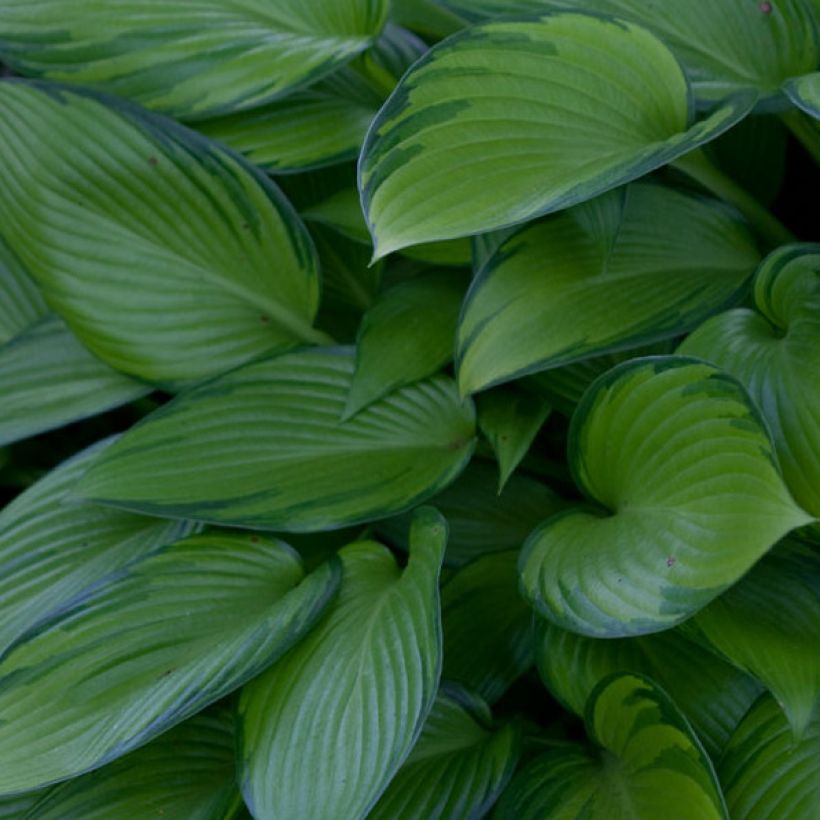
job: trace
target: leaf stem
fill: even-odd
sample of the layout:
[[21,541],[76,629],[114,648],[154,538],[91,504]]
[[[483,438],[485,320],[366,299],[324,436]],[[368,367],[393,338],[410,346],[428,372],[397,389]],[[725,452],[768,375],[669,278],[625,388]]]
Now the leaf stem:
[[750,194],[716,167],[701,150],[697,149],[676,160],[673,165],[716,195],[735,206],[748,220],[761,236],[773,247],[795,241],[794,235],[775,217]]

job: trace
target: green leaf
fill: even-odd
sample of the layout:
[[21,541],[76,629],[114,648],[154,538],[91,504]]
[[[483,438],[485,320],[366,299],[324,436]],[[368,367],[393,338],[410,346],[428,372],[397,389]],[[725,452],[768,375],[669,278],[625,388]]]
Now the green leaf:
[[328,563],[305,578],[298,555],[284,543],[251,536],[214,534],[191,537],[143,559],[95,589],[88,591],[46,623],[24,636],[0,658],[0,794],[32,789],[95,769],[142,745],[254,677],[307,633],[336,590],[340,575],[337,563]]
[[345,410],[346,419],[393,390],[407,384],[411,384],[435,373],[452,359],[456,322],[468,281],[467,276],[461,272],[433,271],[399,284],[387,290],[365,314],[360,327],[357,341],[356,366]]
[[683,626],[684,631],[761,681],[782,705],[797,739],[807,730],[816,704],[820,701],[820,626],[820,558],[814,550],[797,542],[786,541],[770,552],[740,581]]
[[777,818],[810,818],[818,806],[817,762],[820,757],[820,709],[816,710],[812,721],[801,740],[795,741],[786,718],[774,699],[765,695],[753,707],[738,728],[718,766],[719,775],[731,816],[735,820],[773,820]]
[[760,260],[754,241],[737,215],[719,202],[688,195],[655,185],[639,184],[610,193],[522,230],[504,243],[478,274],[464,306],[458,329],[457,360],[460,388],[465,394],[533,372],[560,366],[611,351],[629,349],[675,335],[696,326],[701,319],[731,303]]
[[754,104],[754,94],[739,96],[704,120],[689,128],[689,86],[681,67],[668,48],[653,35],[638,26],[585,14],[557,13],[535,19],[492,22],[455,34],[423,56],[402,80],[372,124],[360,160],[359,184],[377,258],[411,245],[494,230],[574,205],[654,170],[719,135],[745,116]]
[[88,448],[59,466],[17,497],[0,512],[0,655],[22,635],[68,607],[84,593],[131,563],[188,534],[192,527],[188,522],[171,522],[88,504],[72,503],[71,494],[76,483],[91,461],[113,444],[110,439]]
[[518,390],[501,390],[487,393],[479,397],[477,404],[477,421],[480,429],[491,445],[499,463],[499,491],[501,491],[515,469],[527,453],[537,434],[551,412],[551,406],[538,396]]
[[221,0],[201,0],[194,6],[184,0],[167,0],[159,4],[145,0],[119,0],[104,9],[81,0],[48,0],[33,7],[27,0],[7,0],[0,9],[0,58],[21,73],[98,87],[177,117],[198,118],[223,111],[252,108],[310,83],[336,69],[372,44],[386,19],[388,3],[383,0],[348,0],[341,6],[334,0],[279,0],[274,4],[261,0],[244,0],[240,3]]
[[20,263],[0,235],[0,345],[10,340],[45,316],[48,309],[39,291]]
[[443,677],[461,684],[477,693],[490,704],[496,702],[506,691],[533,664],[533,613],[518,592],[517,551],[506,551],[480,557],[456,572],[442,587],[442,616],[444,640],[444,658]]
[[765,259],[755,276],[753,293],[756,310],[741,308],[716,316],[702,325],[679,348],[681,353],[700,357],[717,365],[733,375],[745,385],[769,424],[786,481],[798,502],[816,516],[820,516],[820,418],[816,410],[820,403],[820,245],[789,245],[776,250]]
[[778,471],[772,445],[763,421],[741,384],[710,365],[680,356],[635,359],[611,370],[590,387],[574,415],[569,436],[569,459],[577,484],[598,505],[566,511],[547,520],[529,539],[520,560],[523,592],[540,614],[567,629],[594,637],[617,637],[661,631],[690,617],[735,582],[787,532],[812,520],[791,498]]
[[426,507],[414,515],[409,563],[402,573],[388,549],[372,542],[359,542],[340,551],[343,579],[340,595],[311,634],[275,665],[245,688],[240,701],[241,738],[240,771],[243,794],[255,818],[310,818],[316,820],[363,817],[376,802],[413,747],[435,697],[441,666],[441,636],[438,579],[446,542],[446,523],[436,511]]
[[472,19],[511,13],[536,13],[546,10],[576,9],[613,15],[643,26],[652,31],[668,45],[683,63],[692,81],[694,91],[699,100],[712,101],[751,87],[770,97],[776,96],[784,80],[814,70],[820,57],[817,36],[817,23],[808,4],[803,0],[778,0],[772,5],[751,0],[724,0],[707,4],[694,0],[676,0],[673,14],[667,5],[647,3],[641,0],[481,0],[446,0],[445,5]]
[[542,680],[556,699],[576,714],[583,715],[586,702],[597,684],[610,674],[628,672],[645,675],[663,687],[692,725],[708,753],[717,760],[740,721],[763,689],[754,679],[674,631],[625,639],[598,639],[585,637],[562,629],[543,619],[537,619],[535,654]]
[[29,811],[43,796],[47,789],[16,795],[4,796],[0,796],[0,817],[3,820],[26,820]]
[[[545,517],[566,507],[567,503],[547,486],[529,477],[515,474],[511,477],[502,493],[498,493],[497,469],[490,463],[472,462],[453,484],[431,498],[430,502],[445,516],[449,525],[449,535],[445,563],[454,566],[461,566],[485,554],[520,548],[533,529]],[[409,515],[402,515],[379,523],[376,529],[391,541],[406,549]]]
[[319,302],[315,255],[305,228],[279,191],[264,176],[221,147],[165,119],[111,98],[104,101],[83,90],[6,80],[0,84],[0,159],[7,169],[0,193],[0,228],[13,251],[42,288],[45,298],[93,354],[120,371],[159,383],[194,382],[274,349],[323,338],[311,326]]
[[609,820],[613,818],[648,820],[671,816],[679,820],[728,820],[728,815],[711,763],[689,725],[669,698],[649,680],[637,675],[625,674],[604,679],[590,696],[586,713],[587,732],[597,748],[574,745],[560,745],[538,757],[518,774],[502,797],[494,816],[501,820],[573,820],[582,817],[586,820]]
[[793,79],[786,83],[784,89],[790,100],[798,107],[814,119],[820,119],[820,72],[814,72],[804,76]]
[[12,340],[0,346],[0,382],[3,386],[3,413],[0,419],[0,444],[16,441],[113,408],[141,397],[152,391],[150,386],[118,373],[91,355],[68,329],[58,316],[49,315]]
[[152,514],[290,532],[322,530],[367,521],[404,511],[446,486],[461,472],[472,452],[474,444],[474,412],[470,404],[460,404],[452,380],[440,376],[396,391],[345,423],[340,421],[353,376],[353,353],[348,349],[313,348],[255,362],[183,394],[138,424],[91,467],[76,491],[84,497]]
[[226,709],[218,708],[194,717],[142,748],[100,769],[51,789],[32,809],[29,816],[38,820],[132,820],[136,818],[163,817],[190,820],[228,820],[235,816],[242,802],[236,783],[232,714]]
[[443,820],[485,817],[510,779],[518,760],[521,738],[517,727],[510,723],[495,727],[486,703],[460,687],[445,683],[440,691],[416,744],[406,762],[391,782],[387,790],[369,815],[367,820]]
[[400,24],[417,32],[423,36],[435,39],[441,39],[463,28],[465,24],[459,17],[444,8],[435,0],[391,0],[391,17]]

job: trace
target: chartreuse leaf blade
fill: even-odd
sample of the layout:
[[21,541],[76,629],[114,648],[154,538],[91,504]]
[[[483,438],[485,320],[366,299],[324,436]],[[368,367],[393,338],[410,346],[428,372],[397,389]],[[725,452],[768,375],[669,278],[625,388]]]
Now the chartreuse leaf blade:
[[537,619],[535,657],[542,680],[556,699],[576,714],[583,715],[589,696],[599,682],[611,674],[629,672],[645,675],[661,685],[692,725],[703,745],[714,760],[718,759],[739,722],[762,691],[760,684],[743,672],[674,631],[623,639],[598,639],[585,637],[562,629],[544,619]]
[[359,185],[377,257],[417,243],[461,237],[519,223],[578,203],[652,171],[713,138],[747,114],[754,102],[754,94],[738,97],[700,123],[689,128],[689,86],[678,61],[661,41],[639,26],[602,17],[570,13],[554,13],[535,19],[494,21],[465,30],[433,48],[410,69],[372,123],[360,160]]
[[776,250],[763,261],[754,279],[753,293],[756,310],[740,308],[718,315],[707,321],[684,341],[679,350],[682,354],[697,356],[713,363],[730,373],[744,384],[760,408],[772,431],[783,473],[794,496],[809,512],[820,517],[820,418],[816,410],[820,403],[820,245],[789,245]]
[[510,723],[494,726],[489,708],[482,700],[461,687],[445,683],[439,692],[417,742],[406,761],[372,811],[368,815],[369,820],[447,820],[451,818],[485,817],[510,779],[518,761],[521,739],[519,728]]
[[814,72],[804,76],[792,79],[786,83],[784,89],[790,100],[807,114],[814,119],[820,119],[820,72]]
[[635,359],[611,370],[592,384],[573,417],[569,439],[569,460],[578,486],[603,508],[578,508],[550,518],[529,538],[520,560],[523,592],[540,614],[566,629],[595,637],[619,637],[661,631],[691,616],[737,580],[788,531],[813,520],[793,501],[778,471],[772,444],[763,422],[744,388],[728,375],[701,361],[675,356]]
[[450,483],[463,470],[474,446],[474,413],[471,405],[459,403],[452,380],[440,376],[394,392],[345,422],[340,421],[353,377],[353,353],[348,349],[312,348],[255,362],[182,394],[133,428],[90,469],[78,486],[77,494],[121,507],[170,517],[189,517],[210,522],[292,532],[320,530],[373,520],[406,510]]
[[751,87],[766,96],[774,97],[786,79],[814,71],[820,58],[817,36],[817,22],[806,0],[778,0],[777,4],[756,3],[745,0],[724,0],[706,5],[694,0],[676,0],[672,11],[667,5],[648,4],[638,0],[477,0],[447,0],[445,5],[471,19],[479,19],[502,14],[532,14],[551,9],[573,9],[610,14],[643,26],[652,31],[670,47],[683,63],[692,82],[698,100],[711,101]]
[[340,575],[337,563],[327,563],[305,578],[298,555],[282,542],[262,540],[256,536],[195,535],[147,557],[80,598],[48,622],[25,635],[0,657],[0,793],[29,790],[93,770],[140,746],[257,675],[308,631],[337,589]]
[[444,643],[443,679],[457,682],[474,691],[490,704],[498,700],[505,692],[533,663],[533,613],[518,592],[517,549],[482,556],[457,571],[442,587],[442,616]]
[[820,757],[820,709],[816,710],[801,740],[796,741],[784,713],[772,697],[767,695],[760,698],[738,727],[717,767],[720,780],[732,818],[738,820],[766,820],[770,818],[796,818],[811,817],[817,806],[819,793],[816,763]]
[[634,674],[611,675],[602,680],[590,696],[586,714],[587,731],[596,748],[570,744],[558,746],[535,759],[516,776],[499,803],[495,816],[502,820],[533,820],[548,817],[552,820],[573,820],[581,816],[590,820],[606,820],[613,817],[649,820],[668,815],[673,799],[675,816],[681,820],[729,819],[711,762],[688,724],[667,695],[648,679]]
[[172,522],[90,504],[81,504],[70,498],[73,488],[92,460],[111,446],[113,440],[106,440],[90,447],[57,467],[7,505],[0,513],[0,654],[23,635],[65,609],[106,578],[191,532],[193,526],[187,522]]
[[410,752],[434,701],[441,667],[441,631],[438,579],[446,542],[446,523],[434,509],[424,508],[414,515],[409,563],[403,573],[388,550],[375,542],[358,542],[339,551],[344,575],[340,594],[315,629],[293,650],[243,690],[239,706],[241,723],[240,776],[245,800],[256,818],[309,817],[316,820],[365,817]]
[[466,273],[449,271],[431,271],[398,284],[384,292],[364,315],[358,333],[355,370],[345,410],[345,416],[349,417],[396,388],[418,381],[435,373],[453,358],[456,322],[468,281]]
[[318,305],[318,278],[314,251],[306,230],[281,193],[263,175],[221,147],[169,121],[110,98],[102,100],[83,90],[8,80],[0,85],[0,155],[6,167],[5,184],[0,191],[0,216],[6,241],[43,291],[44,296],[93,354],[122,372],[160,383],[193,382],[223,371],[270,350],[324,338],[311,327]]
[[102,768],[50,789],[31,809],[25,817],[43,820],[130,820],[157,816],[190,820],[230,820],[237,815],[242,802],[236,783],[233,720],[228,709],[217,708],[197,715],[143,747]]
[[763,683],[782,706],[798,739],[806,731],[820,697],[820,612],[820,559],[812,548],[795,541],[785,541],[769,553],[742,579],[683,626],[684,631]]
[[516,377],[610,352],[648,344],[693,328],[708,315],[727,306],[754,271],[760,258],[755,244],[740,217],[720,203],[654,185],[638,184],[609,193],[522,230],[506,241],[480,271],[466,301],[459,325],[457,358],[460,388],[465,394]]
[[0,11],[0,57],[21,73],[96,87],[138,101],[145,106],[184,118],[195,118],[224,111],[254,107],[326,75],[371,45],[386,19],[388,4],[383,0],[349,0],[341,6],[333,0],[314,0],[307,5],[297,0],[246,0],[242,3],[202,0],[195,5],[181,0],[159,4],[141,0],[120,0],[106,8],[105,26],[100,26],[101,9],[78,0],[49,0],[34,6],[24,0],[11,0]]

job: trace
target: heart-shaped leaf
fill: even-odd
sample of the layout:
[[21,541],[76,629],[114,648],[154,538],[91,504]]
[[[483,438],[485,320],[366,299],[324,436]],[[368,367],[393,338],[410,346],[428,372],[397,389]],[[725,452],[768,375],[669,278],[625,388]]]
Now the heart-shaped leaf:
[[115,0],[103,9],[80,0],[46,0],[34,6],[26,0],[9,0],[0,7],[0,57],[21,73],[98,87],[179,117],[195,118],[224,111],[254,107],[326,75],[371,45],[386,19],[387,0],[312,0],[307,4],[298,0],[244,0],[240,3],[221,0],[201,0],[194,6],[186,0]]
[[446,542],[446,523],[434,509],[424,508],[414,515],[409,563],[403,573],[388,550],[375,542],[358,542],[339,551],[343,572],[342,591],[315,629],[292,651],[244,689],[240,702],[241,737],[240,770],[243,794],[254,816],[263,820],[278,818],[310,818],[316,820],[365,817],[412,749],[435,698],[441,666],[441,634],[438,579]]
[[340,421],[352,381],[353,353],[348,349],[313,348],[255,362],[183,394],[138,424],[91,467],[76,491],[87,498],[153,514],[282,531],[314,531],[372,520],[406,510],[447,485],[460,473],[472,453],[474,442],[474,413],[471,405],[459,403],[452,380],[440,376],[394,392],[348,421]]
[[682,357],[672,356],[632,360],[611,370],[590,387],[574,415],[569,436],[569,459],[578,485],[597,505],[573,510],[552,517],[533,533],[523,551],[520,564],[523,590],[537,611],[561,627],[595,637],[616,637],[660,631],[689,618],[737,580],[788,531],[813,520],[792,500],[778,471],[772,443],[755,406],[741,384],[709,364]]
[[738,726],[717,768],[732,820],[767,820],[771,818],[809,818],[816,814],[818,794],[817,762],[820,757],[820,707],[816,710],[802,738],[796,742],[784,713],[771,696],[762,696]]
[[701,357],[728,371],[744,384],[761,410],[772,431],[785,478],[796,499],[814,515],[820,516],[820,415],[816,412],[820,402],[820,245],[792,245],[778,249],[766,258],[755,276],[753,293],[756,310],[739,308],[712,318],[686,339],[679,349],[681,353]]
[[820,697],[820,560],[815,550],[797,542],[786,541],[770,552],[741,580],[682,627],[689,634],[701,641],[740,668],[752,674],[768,688],[782,706],[798,738],[805,732]]
[[263,540],[256,536],[196,535],[143,559],[79,598],[41,627],[26,634],[0,657],[0,793],[32,789],[95,769],[144,744],[257,675],[308,631],[338,588],[340,573],[337,563],[328,563],[305,578],[298,555],[282,542]]
[[517,763],[520,749],[520,732],[512,723],[494,727],[489,707],[482,700],[460,687],[445,683],[440,691],[411,754],[371,813],[367,820],[449,820],[453,818],[477,818],[486,816],[511,777]]
[[420,242],[451,239],[507,226],[571,206],[652,171],[713,138],[745,116],[754,104],[755,94],[740,95],[705,120],[689,127],[689,85],[680,65],[668,48],[650,32],[633,24],[585,14],[555,13],[537,19],[492,21],[457,34],[432,49],[411,68],[373,122],[360,159],[359,183],[377,257]]
[[461,684],[478,694],[490,704],[498,700],[505,692],[533,663],[533,613],[518,592],[517,551],[507,551],[482,556],[457,571],[442,587],[442,615],[444,642],[444,658],[443,677]]
[[618,190],[548,218],[513,235],[480,270],[466,300],[458,329],[457,360],[460,388],[465,394],[539,370],[549,369],[618,349],[630,349],[681,333],[733,300],[760,260],[755,243],[738,216],[722,204],[655,185],[639,184]]
[[111,439],[88,448],[57,467],[7,505],[0,513],[0,655],[22,635],[68,607],[104,579],[123,570],[127,565],[188,534],[193,528],[188,522],[171,522],[89,504],[80,504],[70,499],[73,488],[92,460],[111,445]]
[[142,748],[102,768],[53,788],[35,804],[27,817],[43,820],[127,820],[133,818],[163,817],[190,820],[232,820],[242,803],[236,783],[233,726],[232,715],[227,709],[218,708],[194,717]]
[[318,304],[318,283],[315,256],[307,231],[280,192],[264,176],[221,147],[165,119],[110,98],[104,101],[83,90],[6,80],[0,86],[0,159],[5,167],[4,184],[0,189],[0,228],[12,250],[41,287],[45,297],[92,353],[120,371],[159,383],[192,382],[223,371],[271,350],[325,338],[311,327]]
[[791,80],[785,84],[785,92],[793,103],[814,119],[820,119],[820,72],[815,72]]
[[668,697],[649,680],[638,675],[624,674],[603,679],[590,696],[586,714],[587,733],[597,748],[574,745],[560,745],[536,758],[518,774],[502,797],[494,816],[501,820],[541,820],[546,817],[557,820],[625,818],[647,820],[668,816],[672,800],[677,820],[728,820],[728,814],[710,761],[685,719]]
[[625,639],[598,639],[585,637],[562,629],[543,619],[537,619],[535,653],[541,679],[556,699],[576,714],[583,715],[588,698],[598,683],[610,674],[629,672],[643,675],[657,681],[671,697],[693,727],[708,753],[715,759],[719,757],[739,722],[763,690],[759,683],[733,666],[674,631]]

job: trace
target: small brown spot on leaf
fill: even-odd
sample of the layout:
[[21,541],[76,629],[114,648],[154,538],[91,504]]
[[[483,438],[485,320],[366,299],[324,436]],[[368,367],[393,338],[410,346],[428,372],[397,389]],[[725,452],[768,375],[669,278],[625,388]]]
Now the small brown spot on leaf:
[[152,156],[148,158],[148,164],[152,167],[156,167],[158,163],[158,159],[154,156]]
[[666,565],[671,568],[676,563],[676,559],[673,557],[668,557],[666,561]]
[[265,324],[267,324],[270,322],[270,318],[265,315],[260,315],[260,321]]
[[250,540],[252,543],[256,543],[259,541],[259,537],[254,535],[252,535],[251,537],[250,535]]
[[771,2],[761,2],[759,5],[759,9],[762,14],[768,15],[773,12],[773,6]]
[[241,225],[242,229],[246,231],[250,230],[250,226],[249,223],[245,222]]

